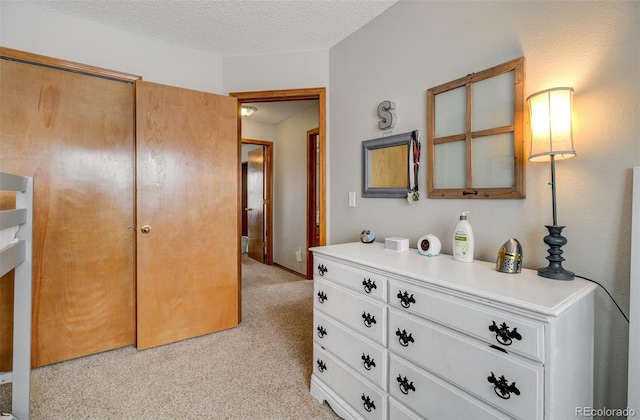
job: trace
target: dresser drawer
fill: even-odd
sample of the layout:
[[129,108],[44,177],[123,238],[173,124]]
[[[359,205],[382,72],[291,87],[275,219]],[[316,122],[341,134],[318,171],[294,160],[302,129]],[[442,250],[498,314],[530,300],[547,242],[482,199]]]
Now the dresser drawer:
[[[461,390],[408,362],[404,361],[391,353],[389,363],[389,395],[403,405],[420,414],[422,418],[458,420],[462,419],[509,419],[509,416],[480,401]],[[410,416],[411,411],[405,411],[403,418],[420,418]],[[390,397],[390,410],[396,402]],[[399,417],[389,416],[394,420]]]
[[321,311],[367,337],[383,345],[386,345],[386,310],[384,304],[368,298],[322,279],[315,278],[314,283],[314,308]]
[[404,282],[396,280],[389,280],[389,303],[393,306],[425,317],[436,322],[453,328],[478,338],[488,343],[502,348],[508,352],[512,352],[544,362],[544,323],[532,320],[507,312],[473,303],[465,300],[426,289]]
[[353,267],[322,258],[314,256],[314,275],[342,285],[358,292],[382,301],[386,301],[386,277]]
[[358,412],[363,418],[372,419],[379,419],[386,418],[387,406],[387,396],[380,390],[361,379],[346,366],[316,343],[314,343],[313,359],[314,361],[313,374],[334,392],[339,395],[346,403]]
[[318,311],[314,311],[314,340],[323,347],[370,381],[382,389],[386,389],[387,364],[386,349],[380,345],[352,332],[327,316]]
[[[506,412],[521,418],[542,418],[544,367],[514,355],[508,355],[481,342],[395,309],[389,309],[389,350],[439,376],[444,378],[468,392]],[[394,389],[391,382],[397,379],[390,376],[390,389]]]
[[395,400],[391,397],[389,397],[389,403],[388,401],[389,411],[389,420],[422,420],[424,417],[417,414]]

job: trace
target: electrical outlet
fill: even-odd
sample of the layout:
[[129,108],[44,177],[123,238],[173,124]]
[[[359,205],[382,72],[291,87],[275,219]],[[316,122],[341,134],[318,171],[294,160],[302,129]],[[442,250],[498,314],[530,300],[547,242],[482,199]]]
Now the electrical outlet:
[[356,207],[356,193],[354,192],[349,192],[349,194],[348,203],[349,207]]

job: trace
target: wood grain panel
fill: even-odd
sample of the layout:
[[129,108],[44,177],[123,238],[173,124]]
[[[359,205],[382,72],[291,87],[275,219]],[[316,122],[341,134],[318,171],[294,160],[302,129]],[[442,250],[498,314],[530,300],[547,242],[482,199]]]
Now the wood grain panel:
[[233,98],[139,81],[136,85],[137,105],[137,226],[150,225],[151,231],[147,234],[138,233],[137,244],[137,347],[142,349],[234,327],[238,324],[238,304],[240,259],[239,186],[239,156],[237,118],[237,101]]
[[264,264],[273,265],[273,150],[274,146],[273,142],[261,140],[241,138],[240,148],[245,144],[262,145],[264,150],[264,198],[268,201],[264,206],[264,227],[263,231],[266,236],[264,255]]
[[[133,224],[133,185],[134,97],[132,84],[19,62],[0,60],[1,83],[0,96],[0,170],[34,177],[34,271],[32,365],[38,366],[132,344],[135,337],[134,286],[134,233],[126,228]],[[12,309],[4,306],[0,309],[3,313]]]
[[264,214],[265,184],[265,152],[264,147],[259,147],[248,152],[247,198],[248,212],[247,216],[248,220],[248,256],[264,264],[265,244]]

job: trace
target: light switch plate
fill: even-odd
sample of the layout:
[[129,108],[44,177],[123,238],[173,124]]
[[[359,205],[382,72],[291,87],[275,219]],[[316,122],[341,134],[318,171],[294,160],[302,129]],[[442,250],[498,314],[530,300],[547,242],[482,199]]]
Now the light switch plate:
[[349,199],[348,203],[349,207],[356,207],[356,193],[354,192],[349,192]]

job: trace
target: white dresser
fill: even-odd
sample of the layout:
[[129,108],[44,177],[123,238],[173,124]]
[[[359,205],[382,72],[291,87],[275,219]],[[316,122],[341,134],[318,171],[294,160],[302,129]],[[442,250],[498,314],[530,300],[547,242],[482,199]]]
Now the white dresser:
[[311,394],[320,401],[326,400],[337,414],[345,418],[403,419],[407,418],[452,419],[558,419],[575,418],[577,407],[591,407],[593,383],[593,292],[596,286],[583,280],[555,281],[540,277],[532,270],[511,274],[495,272],[495,264],[477,261],[466,263],[454,261],[450,255],[420,256],[415,249],[399,252],[384,249],[383,243],[351,243],[314,248],[314,349]]

